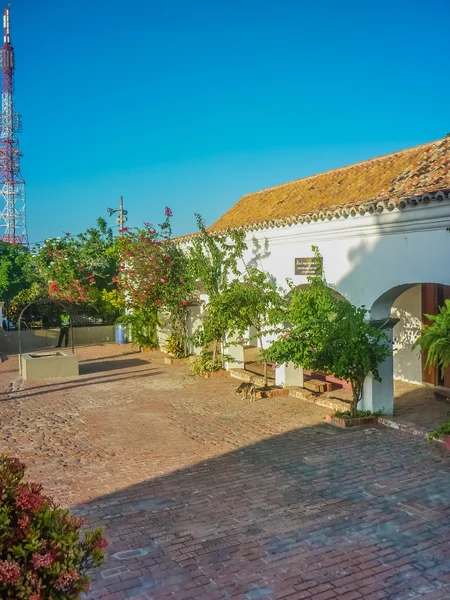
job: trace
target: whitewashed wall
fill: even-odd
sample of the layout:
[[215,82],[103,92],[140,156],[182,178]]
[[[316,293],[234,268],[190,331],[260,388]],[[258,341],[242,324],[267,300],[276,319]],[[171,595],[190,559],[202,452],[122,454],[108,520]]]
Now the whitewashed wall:
[[422,323],[422,308],[421,285],[418,285],[411,288],[400,295],[394,303],[392,311],[392,316],[400,319],[399,323],[395,325],[393,333],[394,341],[394,378],[414,383],[422,383],[422,363],[420,349],[413,349],[414,342],[416,341],[421,329]]
[[[393,302],[407,287],[420,283],[438,283],[450,285],[450,270],[444,257],[450,255],[450,233],[445,230],[450,224],[450,201],[437,203],[373,215],[358,216],[323,222],[317,222],[249,232],[247,236],[248,249],[245,256],[246,262],[261,268],[274,276],[278,284],[286,288],[286,278],[291,278],[295,286],[307,282],[306,276],[295,275],[294,262],[296,257],[313,257],[311,246],[316,245],[323,257],[325,274],[328,283],[354,304],[367,306],[374,318],[383,318],[389,316]],[[393,291],[383,297],[389,290]]]

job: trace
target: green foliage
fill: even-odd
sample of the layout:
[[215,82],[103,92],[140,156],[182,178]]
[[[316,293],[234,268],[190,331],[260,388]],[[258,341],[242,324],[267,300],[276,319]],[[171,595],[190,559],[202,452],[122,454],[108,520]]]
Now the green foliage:
[[440,439],[445,436],[450,435],[450,419],[447,419],[440,427],[430,433],[428,439],[431,441],[436,439]]
[[337,300],[336,314],[332,320],[330,332],[321,354],[321,359],[326,369],[339,379],[350,381],[353,393],[352,414],[356,414],[358,404],[362,397],[364,380],[370,372],[375,380],[381,381],[378,366],[391,354],[392,350],[385,334],[368,322],[368,314],[364,307],[357,307],[345,301]]
[[103,549],[106,545],[101,529],[81,534],[80,529],[82,521],[70,515],[69,511],[59,508],[49,497],[42,495],[42,486],[34,483],[23,483],[25,466],[17,460],[0,454],[0,597],[7,599],[40,600],[77,600],[82,592],[87,592],[90,581],[88,573],[92,568],[101,566],[104,560]]
[[244,230],[230,230],[223,233],[210,233],[206,230],[201,215],[195,214],[196,218],[199,234],[193,238],[189,248],[189,256],[191,260],[192,273],[195,280],[202,282],[206,293],[211,298],[227,288],[230,275],[239,276],[238,264],[241,259],[246,248]]
[[172,335],[167,338],[165,345],[168,352],[172,357],[177,358],[181,358],[185,357],[185,352],[183,348],[183,345],[179,338],[175,335]]
[[343,411],[339,411],[339,410],[335,412],[335,416],[339,418],[349,418],[362,417],[383,416],[383,410],[376,411],[366,410],[357,410],[355,414],[352,414],[351,409]]
[[[263,337],[270,329],[281,313],[284,302],[282,297],[267,274],[249,266],[242,280],[233,280],[221,296],[217,312],[221,314],[226,321],[229,335],[243,337],[250,328],[254,328],[261,347],[263,349]],[[264,385],[266,388],[268,383],[267,370],[267,361],[264,359]]]
[[216,372],[222,370],[222,365],[223,357],[219,358],[214,358],[211,352],[203,352],[200,356],[191,358],[188,364],[188,368],[191,373],[195,375],[201,376],[204,372]]
[[[356,307],[350,303],[336,297],[332,290],[327,286],[318,260],[316,275],[309,277],[309,287],[305,289],[292,289],[290,304],[283,314],[285,321],[289,323],[289,329],[280,333],[278,339],[263,354],[266,359],[281,364],[291,361],[296,365],[311,370],[331,373],[339,379],[351,381],[353,396],[351,414],[356,416],[358,404],[362,396],[364,379],[371,371],[375,380],[380,380],[378,365],[392,353],[385,334],[368,322],[365,307]],[[317,249],[313,248],[318,259],[319,255]]]
[[9,305],[8,316],[10,320],[17,323],[21,312],[27,305],[41,298],[42,296],[42,288],[39,283],[35,282],[27,288],[22,290],[14,296],[12,300]]
[[239,276],[239,270],[238,265],[246,248],[245,239],[245,230],[232,230],[222,233],[209,233],[205,228],[201,216],[196,214],[197,225],[200,233],[193,238],[188,250],[188,256],[192,281],[203,286],[203,290],[208,296],[208,302],[203,313],[202,325],[196,332],[193,339],[194,346],[203,348],[203,353],[207,353],[212,346],[212,360],[215,365],[219,346],[230,327],[230,321],[233,316],[223,302],[222,296],[228,288],[231,276]]
[[422,351],[427,351],[427,356],[426,367],[435,366],[440,366],[443,377],[446,368],[450,363],[450,300],[447,299],[444,306],[440,307],[438,315],[425,315],[431,324],[427,325],[415,343],[413,348],[419,346]]
[[152,311],[148,310],[137,309],[130,313],[122,316],[118,318],[117,323],[128,326],[133,344],[146,349],[157,349],[159,345],[157,334],[157,328],[160,324],[156,310]]
[[[327,285],[322,273],[320,260],[316,261],[316,275],[308,277],[309,287],[297,289],[291,286],[291,290],[288,296],[288,305],[283,305],[282,310],[274,320],[287,324],[287,329],[284,325],[279,332],[279,340],[271,345],[264,353],[267,359],[278,364],[283,364],[291,361],[295,364],[309,370],[324,370],[323,359],[324,347],[331,334],[337,303],[332,291]],[[317,251],[314,247],[318,259]]]
[[[169,327],[172,336],[176,337],[186,353],[186,337],[188,307],[194,287],[194,282],[188,259],[183,249],[170,239],[171,233],[170,219],[172,215],[171,210],[166,206],[164,221],[156,228],[150,223],[145,223],[144,229],[126,230],[122,239],[118,243],[120,251],[120,263],[119,274],[116,281],[119,301],[130,313],[138,313],[140,321],[148,313],[147,337],[150,331],[149,322],[160,323],[164,319]],[[153,337],[157,337],[155,328]]]
[[115,242],[111,229],[107,227],[105,219],[98,219],[96,228],[89,228],[86,232],[75,235],[68,233],[62,238],[47,239],[43,245],[37,245],[32,259],[35,270],[36,279],[42,286],[41,298],[47,296],[54,299],[77,303],[86,303],[98,307],[100,313],[105,301],[102,295],[104,290],[113,290],[112,278],[117,274],[117,258],[114,250]]
[[30,285],[33,277],[31,262],[31,256],[27,248],[20,245],[15,245],[0,241],[0,300],[5,301],[11,300],[15,296]]

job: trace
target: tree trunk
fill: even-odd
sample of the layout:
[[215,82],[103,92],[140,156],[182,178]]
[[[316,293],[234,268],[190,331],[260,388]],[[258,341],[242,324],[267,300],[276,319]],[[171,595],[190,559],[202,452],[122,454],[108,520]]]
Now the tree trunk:
[[218,340],[216,339],[213,344],[213,364],[215,364],[217,352]]
[[356,418],[358,415],[358,405],[361,399],[362,395],[362,386],[361,382],[357,382],[351,381],[352,391],[352,402],[350,410],[351,416]]
[[[268,387],[268,366],[266,361],[263,362],[264,368],[264,389],[267,389]],[[263,342],[262,337],[260,334],[258,337],[260,345],[260,348],[263,349]]]

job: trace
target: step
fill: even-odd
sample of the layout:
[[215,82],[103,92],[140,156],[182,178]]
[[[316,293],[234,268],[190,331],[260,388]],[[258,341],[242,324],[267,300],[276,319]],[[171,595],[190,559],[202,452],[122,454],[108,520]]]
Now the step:
[[332,391],[332,384],[328,382],[315,379],[304,381],[303,387],[308,390],[314,392],[319,393],[323,393],[327,392]]
[[335,410],[345,411],[349,409],[349,403],[336,399],[329,398],[322,396],[314,396],[308,392],[303,388],[295,386],[291,386],[289,389],[289,395],[298,398],[302,400]]
[[256,386],[264,386],[264,378],[260,376],[250,373],[244,369],[237,368],[235,369],[230,369],[230,376],[234,378],[238,379],[242,381],[248,381],[252,380]]

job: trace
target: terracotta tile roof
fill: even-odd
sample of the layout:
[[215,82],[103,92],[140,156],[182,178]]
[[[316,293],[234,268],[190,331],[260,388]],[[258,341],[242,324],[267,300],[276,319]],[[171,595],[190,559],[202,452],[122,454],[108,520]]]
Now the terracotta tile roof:
[[450,188],[450,137],[319,174],[307,177],[243,196],[238,202],[209,228],[212,232],[237,227],[249,229],[344,216],[367,212],[379,212],[435,200],[447,199]]

